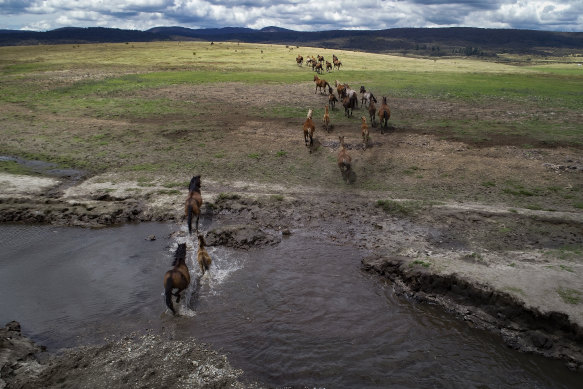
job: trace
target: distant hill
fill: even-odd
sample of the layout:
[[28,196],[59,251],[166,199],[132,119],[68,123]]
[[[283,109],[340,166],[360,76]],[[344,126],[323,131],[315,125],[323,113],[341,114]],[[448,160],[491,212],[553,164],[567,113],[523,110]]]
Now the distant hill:
[[404,53],[439,56],[444,55],[495,55],[500,52],[545,55],[583,51],[583,32],[559,32],[505,29],[457,28],[400,28],[381,30],[334,30],[314,32],[300,32],[272,26],[257,30],[248,28],[234,27],[203,29],[194,29],[177,27],[158,27],[143,31],[95,27],[89,28],[79,28],[71,27],[42,32],[0,30],[0,45],[60,44],[69,43],[132,42],[177,40],[232,41],[255,43],[267,43],[321,47],[333,49],[344,49],[383,53]]

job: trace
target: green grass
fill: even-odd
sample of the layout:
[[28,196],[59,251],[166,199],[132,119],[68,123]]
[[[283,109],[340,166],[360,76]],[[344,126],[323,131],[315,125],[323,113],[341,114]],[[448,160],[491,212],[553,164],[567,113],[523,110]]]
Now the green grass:
[[391,214],[405,216],[409,216],[420,210],[423,206],[421,202],[415,201],[405,201],[383,200],[378,200],[375,205],[380,208],[385,212]]

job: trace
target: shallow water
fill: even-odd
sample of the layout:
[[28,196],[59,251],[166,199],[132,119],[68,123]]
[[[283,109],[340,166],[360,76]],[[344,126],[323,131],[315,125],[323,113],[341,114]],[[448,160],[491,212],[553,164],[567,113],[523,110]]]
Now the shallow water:
[[[209,247],[213,262],[210,272],[201,279],[194,258],[195,242],[190,242],[188,265],[196,282],[178,308],[182,315],[176,318],[164,313],[162,275],[169,268],[176,243],[188,238],[167,238],[177,226],[147,223],[100,230],[39,226],[0,226],[0,324],[13,320],[21,321],[25,333],[51,349],[97,341],[110,334],[122,334],[133,330],[154,329],[174,338],[195,337],[229,354],[232,364],[245,370],[250,377],[272,386],[298,386],[339,388],[416,387],[457,388],[479,387],[578,388],[583,376],[568,370],[559,362],[515,352],[504,346],[499,338],[489,333],[473,329],[438,308],[414,303],[394,295],[390,286],[359,270],[360,260],[366,253],[353,248],[336,245],[297,233],[276,246],[245,251]],[[145,237],[152,234],[159,238],[155,241],[146,241]]]

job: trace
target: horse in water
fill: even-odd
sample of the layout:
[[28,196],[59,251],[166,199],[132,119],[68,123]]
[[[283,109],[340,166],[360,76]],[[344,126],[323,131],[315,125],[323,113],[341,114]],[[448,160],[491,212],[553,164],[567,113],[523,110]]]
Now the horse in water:
[[205,273],[205,271],[209,270],[212,261],[206,249],[205,250],[206,243],[203,236],[202,235],[198,235],[198,240],[199,244],[197,256],[197,260],[199,264],[202,274],[203,276]]
[[196,231],[198,234],[198,226],[201,206],[202,204],[202,198],[200,190],[201,184],[200,175],[192,177],[189,186],[189,193],[185,203],[185,215],[187,218],[188,229],[190,235],[192,232],[192,220],[195,214],[196,216]]
[[[176,303],[180,302],[180,293],[188,287],[190,283],[190,274],[185,262],[186,260],[186,243],[180,243],[175,252],[175,257],[173,263],[173,269],[167,271],[164,276],[165,301],[168,308],[169,308],[175,316],[176,312],[173,306],[172,300],[172,296],[176,296]],[[177,289],[178,292],[172,293],[173,289]]]

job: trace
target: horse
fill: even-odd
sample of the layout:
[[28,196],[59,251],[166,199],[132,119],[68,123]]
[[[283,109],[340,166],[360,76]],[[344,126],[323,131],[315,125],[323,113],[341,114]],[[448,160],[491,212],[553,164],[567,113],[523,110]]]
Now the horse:
[[328,61],[326,61],[326,70],[328,73],[331,69],[332,71],[332,64]]
[[329,88],[329,107],[330,105],[333,110],[335,106],[335,104],[338,100],[334,94],[332,88]]
[[317,55],[318,62],[323,63],[325,60],[323,56]]
[[315,94],[316,94],[319,87],[322,94],[325,90],[326,89],[324,89],[327,85],[329,89],[330,87],[329,83],[325,80],[324,79],[320,79],[317,75],[314,75],[314,82],[316,83],[316,87]]
[[198,234],[198,227],[201,205],[202,207],[202,198],[200,190],[201,184],[200,175],[192,176],[189,186],[189,193],[187,198],[185,202],[185,215],[187,218],[187,222],[189,233],[190,235],[192,232],[192,223],[193,215],[196,215],[196,231]]
[[360,92],[362,95],[361,103],[361,107],[363,106],[365,101],[367,102],[367,106],[369,105],[371,101],[377,102],[376,98],[374,96],[371,92],[367,92],[364,86],[361,86],[360,88]]
[[349,180],[351,168],[351,158],[346,149],[344,143],[344,136],[339,136],[340,145],[340,149],[338,153],[337,159],[337,163],[341,172],[343,179],[345,179],[348,184]]
[[339,98],[342,98],[344,93],[344,90],[350,87],[348,86],[350,85],[343,83],[341,83],[337,80],[335,80],[335,84]]
[[363,141],[363,149],[366,150],[368,145],[369,137],[369,131],[368,126],[366,122],[366,119],[363,115],[361,118],[362,122],[361,126],[361,130]]
[[[381,127],[381,134],[383,134],[384,133],[383,128],[388,128],[388,121],[390,117],[390,109],[387,103],[387,98],[383,96],[383,101],[381,107],[380,107],[378,112],[379,120]],[[384,127],[383,125],[384,122]]]
[[[172,265],[173,269],[169,270],[165,273],[163,281],[165,292],[165,302],[167,307],[171,310],[174,315],[177,315],[173,305],[171,297],[175,295],[177,304],[180,300],[180,293],[188,287],[190,283],[190,276],[188,268],[185,263],[186,259],[186,243],[180,243],[175,252],[174,260]],[[172,293],[173,289],[177,289],[177,293]]]
[[324,126],[326,131],[329,132],[329,125],[330,121],[329,108],[327,104],[325,107],[325,113],[323,117]]
[[303,64],[303,57],[300,55],[299,54],[296,58],[296,63],[297,61],[298,66],[302,66]]
[[321,63],[317,63],[314,70],[318,73],[322,74],[323,72],[323,68]]
[[315,126],[312,119],[312,109],[309,109],[307,116],[307,119],[304,121],[303,128],[304,135],[305,145],[308,146],[308,136],[309,138],[309,146],[313,146],[313,135],[315,130]]
[[345,95],[345,96],[342,101],[345,111],[345,116],[350,117],[352,116],[352,111],[358,104],[358,100],[355,94],[349,95],[351,96]]
[[334,66],[333,67],[338,69],[339,71],[340,69],[341,64],[342,66],[342,62],[338,60],[334,60],[333,62]]
[[371,101],[368,108],[369,113],[371,122],[371,124],[374,128],[375,124],[376,109],[375,102],[371,100]]
[[197,260],[199,264],[202,274],[203,276],[205,273],[205,271],[209,270],[212,261],[206,249],[205,250],[206,243],[203,236],[202,235],[198,235],[198,239],[199,245],[197,255]]

